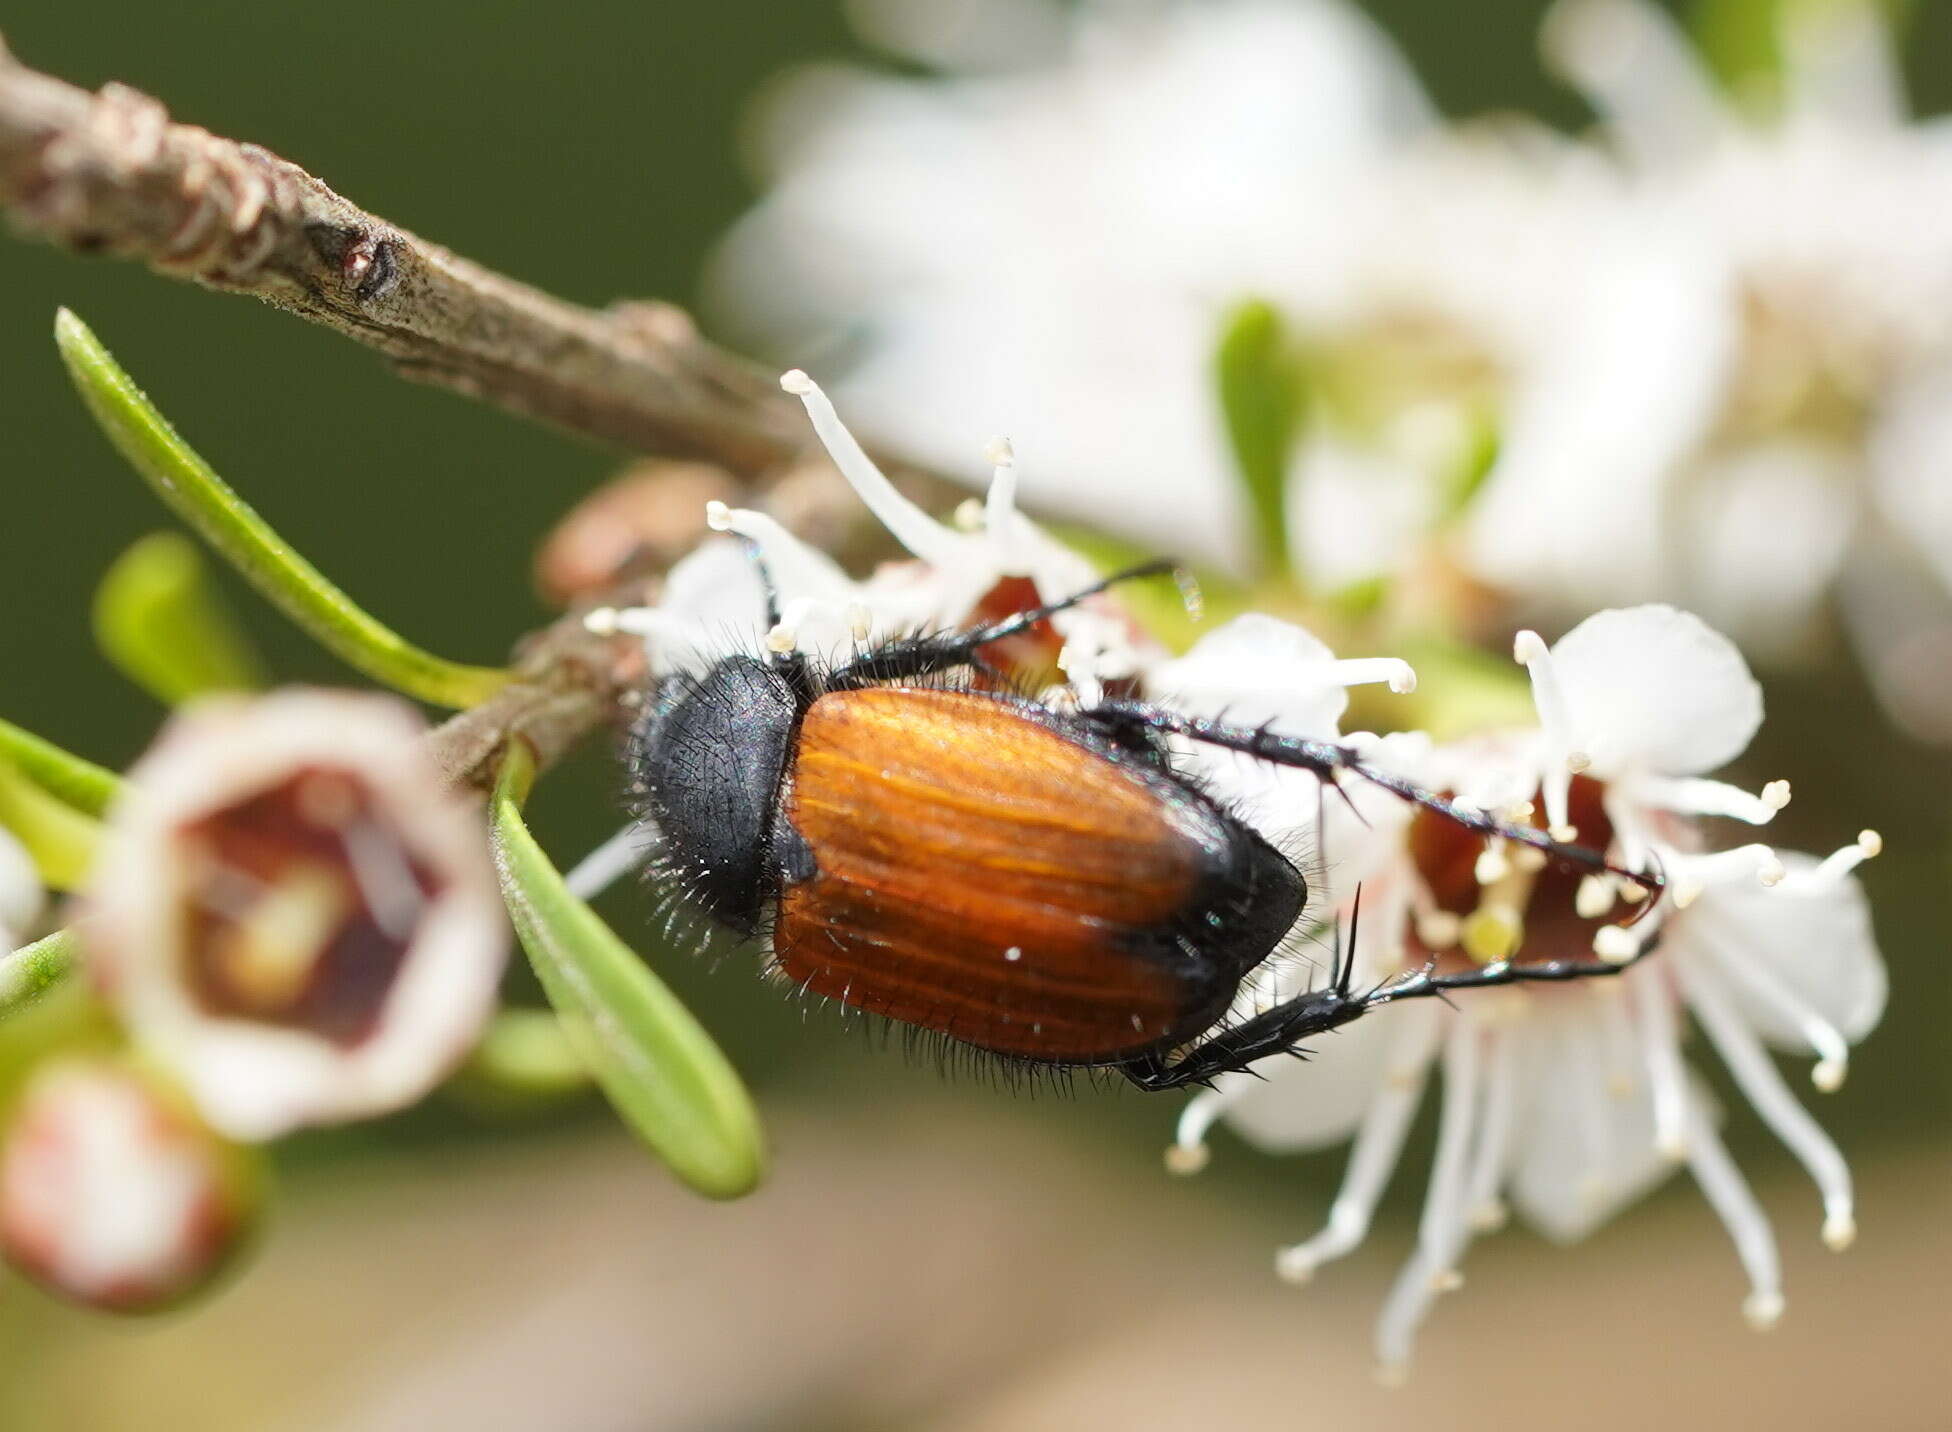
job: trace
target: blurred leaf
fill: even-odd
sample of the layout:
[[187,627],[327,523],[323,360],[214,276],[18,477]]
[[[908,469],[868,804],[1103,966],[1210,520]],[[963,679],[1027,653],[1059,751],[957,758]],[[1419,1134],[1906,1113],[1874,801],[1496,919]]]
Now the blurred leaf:
[[265,685],[262,663],[211,583],[195,544],[175,532],[158,532],[139,540],[111,565],[97,589],[93,609],[93,628],[102,651],[126,676],[165,703],[173,705],[213,692],[260,690]]
[[0,764],[11,763],[19,774],[79,812],[94,817],[102,816],[119,792],[121,782],[114,773],[67,752],[52,743],[4,720],[0,720]]
[[361,609],[270,528],[176,433],[87,327],[72,313],[62,308],[56,319],[56,340],[70,374],[89,409],[119,452],[135,467],[167,505],[197,531],[264,595],[329,650],[372,679],[427,702],[458,708],[478,704],[509,680],[506,671],[454,664],[414,647]]
[[498,1012],[466,1061],[448,1085],[448,1091],[467,1105],[495,1114],[523,1113],[551,1107],[589,1092],[593,1080],[590,1070],[557,1015],[546,1009],[507,1008]]
[[1694,0],[1689,24],[1704,60],[1731,96],[1747,108],[1771,109],[1781,103],[1785,58],[1782,45],[1783,27],[1824,12],[1867,5],[1879,11],[1891,30],[1894,48],[1901,39],[1912,8],[1911,0]]
[[1463,443],[1440,478],[1436,523],[1446,523],[1462,515],[1478,494],[1496,463],[1501,448],[1501,432],[1496,417],[1485,408],[1468,408],[1469,427]]
[[1238,474],[1248,497],[1255,528],[1254,537],[1269,568],[1285,571],[1290,560],[1285,510],[1289,459],[1304,411],[1306,371],[1299,349],[1286,336],[1280,314],[1267,302],[1252,299],[1237,306],[1225,319],[1214,360],[1219,399]]
[[73,890],[84,880],[92,863],[101,828],[98,820],[75,809],[28,778],[8,760],[0,759],[0,825],[12,833],[31,856],[45,885],[58,890]]
[[514,926],[567,1035],[621,1117],[686,1184],[711,1198],[736,1198],[753,1190],[763,1174],[764,1152],[758,1117],[749,1095],[728,1060],[681,1002],[586,904],[574,897],[524,825],[520,810],[533,778],[533,757],[526,745],[516,740],[507,752],[492,803],[492,833],[503,892]]

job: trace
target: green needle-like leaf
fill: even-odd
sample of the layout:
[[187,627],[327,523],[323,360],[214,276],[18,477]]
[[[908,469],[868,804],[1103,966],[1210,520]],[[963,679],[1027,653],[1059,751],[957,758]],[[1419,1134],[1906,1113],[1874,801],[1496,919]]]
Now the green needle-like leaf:
[[94,630],[101,649],[126,676],[170,706],[215,692],[259,690],[265,685],[262,663],[207,576],[204,561],[194,544],[176,532],[157,532],[136,542],[112,565],[97,589],[93,609]]
[[752,1191],[764,1171],[763,1141],[756,1110],[734,1068],[682,1003],[585,903],[574,897],[526,827],[520,812],[535,770],[531,751],[519,740],[510,744],[493,799],[491,832],[505,900],[521,942],[568,1036],[621,1117],[686,1184],[709,1197],[730,1199]]
[[73,969],[79,957],[79,939],[73,930],[63,930],[0,957],[0,1019],[4,1019],[33,1003],[65,978]]
[[106,812],[120,790],[120,780],[114,773],[74,755],[12,723],[0,719],[0,764],[11,764],[18,773],[82,814],[99,818]]
[[1280,572],[1290,564],[1286,511],[1287,483],[1290,457],[1305,407],[1305,373],[1300,354],[1284,330],[1279,313],[1266,302],[1255,300],[1240,304],[1225,320],[1214,360],[1219,400],[1238,472],[1249,499],[1255,527],[1254,536],[1269,567]]
[[77,889],[90,869],[100,837],[100,821],[73,808],[26,777],[8,761],[0,760],[0,825],[14,835],[32,859],[43,883],[57,890]]
[[366,675],[401,692],[438,705],[461,708],[478,704],[510,679],[505,671],[454,664],[414,647],[360,608],[278,535],[183,440],[80,319],[64,308],[56,320],[56,342],[81,396],[111,441],[175,513],[193,527],[265,596],[326,647]]

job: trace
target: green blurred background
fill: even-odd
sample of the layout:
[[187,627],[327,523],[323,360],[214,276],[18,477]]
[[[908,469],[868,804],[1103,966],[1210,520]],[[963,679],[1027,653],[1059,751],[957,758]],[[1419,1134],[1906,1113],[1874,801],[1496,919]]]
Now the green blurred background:
[[[1815,1199],[1750,1117],[1733,1120],[1732,1147],[1763,1186],[1790,1250],[1791,1322],[1768,1344],[1741,1328],[1734,1260],[1691,1193],[1625,1216],[1586,1249],[1542,1258],[1528,1234],[1498,1239],[1472,1256],[1472,1291],[1439,1310],[1413,1392],[1386,1400],[1365,1382],[1366,1327],[1406,1240],[1419,1169],[1407,1168],[1377,1250],[1304,1296],[1273,1284],[1266,1255],[1319,1219],[1340,1158],[1269,1161],[1225,1140],[1201,1184],[1167,1184],[1157,1166],[1174,1107],[1108,1092],[1033,1101],[940,1079],[793,1010],[736,961],[667,971],[758,1086],[778,1140],[779,1184],[739,1210],[687,1205],[595,1115],[565,1125],[485,1128],[442,1105],[381,1126],[303,1140],[285,1154],[288,1199],[261,1265],[210,1308],[134,1330],[88,1323],[12,1283],[0,1288],[0,1427],[538,1426],[1011,1426],[1214,1425],[1246,1415],[1435,1424],[1615,1425],[1669,1410],[1668,1425],[1795,1425],[1860,1409],[1877,1426],[1952,1426],[1952,1402],[1902,1365],[1943,1320],[1930,1292],[1952,1283],[1946,886],[1952,760],[1891,735],[1841,656],[1834,669],[1771,683],[1772,719],[1743,774],[1797,778],[1781,842],[1819,849],[1874,823],[1892,850],[1865,873],[1895,977],[1891,1013],[1821,1113],[1863,1172],[1863,1246],[1845,1262],[1814,1257]],[[110,3],[9,6],[0,33],[26,62],[90,86],[120,78],[164,99],[175,117],[270,146],[389,219],[565,297],[691,297],[706,249],[754,194],[736,156],[742,104],[784,64],[862,54],[835,3],[608,4],[438,0],[379,7]],[[322,568],[411,638],[452,657],[488,662],[547,615],[528,587],[535,538],[618,457],[390,374],[364,350],[256,304],[9,240],[0,258],[0,712],[115,765],[142,748],[160,712],[101,663],[88,639],[88,599],[105,564],[164,515],[88,423],[55,358],[49,331],[58,303],[80,312],[205,455]],[[1512,107],[1578,126],[1583,106],[1539,70],[1533,0],[1377,0],[1370,7],[1451,114]],[[544,788],[538,820],[566,859],[615,825],[608,761],[595,751]],[[1915,5],[1906,54],[1918,110],[1952,108],[1952,6]],[[282,676],[333,682],[346,674],[239,591],[238,605]],[[630,932],[631,892],[605,907]]]

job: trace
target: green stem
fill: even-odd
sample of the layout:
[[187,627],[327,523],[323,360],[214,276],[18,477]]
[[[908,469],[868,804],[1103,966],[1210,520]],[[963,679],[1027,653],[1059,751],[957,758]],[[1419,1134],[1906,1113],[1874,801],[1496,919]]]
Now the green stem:
[[518,738],[507,747],[492,800],[491,829],[505,900],[515,928],[563,1029],[619,1115],[686,1184],[709,1197],[735,1198],[753,1190],[764,1171],[763,1139],[753,1102],[729,1061],[678,998],[567,886],[527,829],[520,812],[535,775],[534,753]]
[[72,929],[59,931],[0,958],[0,1020],[4,1020],[38,1000],[45,993],[66,978],[79,958],[80,939]]
[[462,708],[479,704],[511,679],[506,671],[451,663],[413,646],[363,610],[297,553],[190,448],[79,318],[64,308],[56,318],[57,346],[85,403],[113,444],[175,513],[194,528],[269,600],[351,666],[379,682],[433,704]]
[[0,759],[12,764],[17,771],[47,792],[81,813],[100,818],[119,794],[121,782],[115,774],[67,751],[22,728],[0,718]]

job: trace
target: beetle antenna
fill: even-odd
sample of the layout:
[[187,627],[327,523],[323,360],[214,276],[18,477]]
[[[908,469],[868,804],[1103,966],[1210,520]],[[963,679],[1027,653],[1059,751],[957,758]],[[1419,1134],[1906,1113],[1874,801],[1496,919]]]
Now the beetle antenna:
[[1153,576],[1171,575],[1180,586],[1182,597],[1188,600],[1189,612],[1202,610],[1197,585],[1192,585],[1192,597],[1186,598],[1190,576],[1175,562],[1169,559],[1155,559],[1113,573],[1055,602],[1013,615],[987,627],[974,629],[958,637],[957,644],[973,649],[1027,630],[1117,585]]

